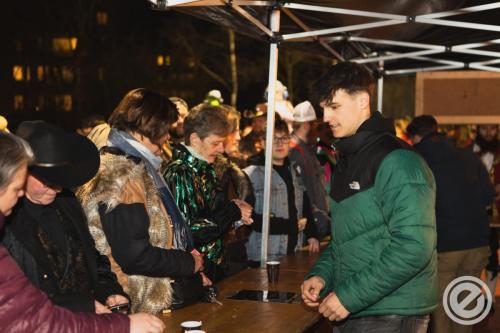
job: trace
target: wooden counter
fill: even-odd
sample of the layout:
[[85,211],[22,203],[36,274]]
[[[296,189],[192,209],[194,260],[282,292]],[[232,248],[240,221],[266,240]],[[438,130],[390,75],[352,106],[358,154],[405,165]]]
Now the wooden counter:
[[208,333],[257,333],[261,332],[270,333],[295,333],[303,332],[315,325],[321,318],[317,311],[306,308],[303,304],[291,304],[269,303],[256,301],[236,300],[225,299],[242,289],[286,291],[300,293],[300,286],[306,273],[314,263],[318,256],[311,255],[307,252],[297,252],[296,255],[286,257],[281,260],[279,282],[274,285],[268,283],[266,269],[247,269],[219,283],[219,299],[224,305],[203,303],[195,304],[159,317],[165,322],[167,327],[165,333],[180,332],[180,323],[189,320],[202,320],[202,328]]

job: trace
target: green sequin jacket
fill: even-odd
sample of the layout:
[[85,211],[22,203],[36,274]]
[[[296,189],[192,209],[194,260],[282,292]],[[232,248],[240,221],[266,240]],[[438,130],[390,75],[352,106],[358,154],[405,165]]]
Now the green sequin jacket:
[[168,164],[164,172],[164,178],[174,197],[181,212],[192,232],[195,247],[201,252],[205,254],[207,258],[216,264],[221,264],[222,248],[222,237],[230,225],[241,218],[241,214],[237,205],[228,200],[218,181],[214,167],[207,162],[195,157],[182,145],[173,147],[172,162]]

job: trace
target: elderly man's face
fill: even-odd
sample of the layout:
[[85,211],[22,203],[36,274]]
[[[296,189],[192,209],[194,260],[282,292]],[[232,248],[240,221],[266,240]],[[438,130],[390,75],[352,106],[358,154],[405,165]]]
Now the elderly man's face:
[[48,205],[52,203],[55,199],[57,194],[61,192],[62,188],[56,187],[51,187],[47,185],[37,178],[30,174],[27,179],[26,186],[26,197],[32,202],[36,204],[43,205]]

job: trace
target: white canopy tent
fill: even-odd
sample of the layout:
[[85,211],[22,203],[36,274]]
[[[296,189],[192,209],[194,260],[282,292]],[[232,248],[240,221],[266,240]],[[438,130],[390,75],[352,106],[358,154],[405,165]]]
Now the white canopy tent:
[[[367,1],[344,1],[322,0],[289,2],[233,0],[150,0],[156,10],[176,9],[189,14],[203,18],[224,26],[232,27],[241,32],[269,41],[268,110],[275,110],[275,92],[276,88],[279,43],[313,43],[339,62],[347,60],[365,64],[378,75],[378,110],[382,109],[383,76],[410,74],[417,72],[467,69],[500,72],[500,53],[496,47],[500,42],[500,25],[491,24],[499,17],[500,2],[483,3],[475,1],[451,0],[433,1],[419,0],[388,4],[374,4]],[[261,264],[265,265],[267,258],[272,160],[273,126],[267,126],[266,143]],[[274,112],[267,112],[267,124],[274,124]],[[427,36],[429,26],[447,27],[447,30],[434,30]],[[288,26],[282,30],[282,13],[287,19]],[[373,11],[374,6],[384,7],[388,12]],[[450,19],[463,15],[467,16],[467,20]],[[397,30],[380,30],[397,25]],[[337,3],[343,3],[346,8],[336,7]],[[395,64],[395,68],[387,68],[391,64]],[[404,35],[405,27],[409,33]],[[388,37],[383,39],[384,31]],[[429,39],[433,42],[421,42]],[[440,11],[435,8],[446,8]],[[411,13],[405,15],[400,12]]]

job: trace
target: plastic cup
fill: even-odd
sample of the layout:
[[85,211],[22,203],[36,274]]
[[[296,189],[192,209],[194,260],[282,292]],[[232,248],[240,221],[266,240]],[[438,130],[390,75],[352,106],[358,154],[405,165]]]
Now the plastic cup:
[[266,263],[266,267],[268,279],[269,284],[270,283],[278,283],[279,278],[279,274],[280,262],[278,261],[269,261],[267,262]]

